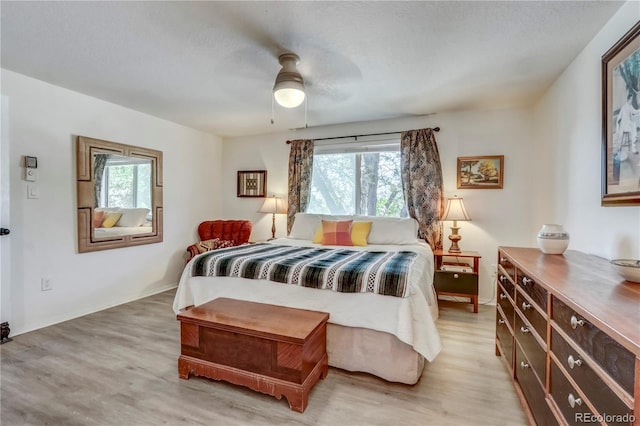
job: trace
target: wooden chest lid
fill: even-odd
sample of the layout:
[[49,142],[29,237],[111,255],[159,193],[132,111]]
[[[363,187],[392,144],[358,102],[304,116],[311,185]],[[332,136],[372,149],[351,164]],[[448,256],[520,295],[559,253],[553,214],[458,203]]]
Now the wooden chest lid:
[[200,324],[226,330],[260,337],[301,343],[317,328],[329,319],[328,313],[239,300],[227,298],[218,298],[211,301],[184,311],[177,315],[178,320]]

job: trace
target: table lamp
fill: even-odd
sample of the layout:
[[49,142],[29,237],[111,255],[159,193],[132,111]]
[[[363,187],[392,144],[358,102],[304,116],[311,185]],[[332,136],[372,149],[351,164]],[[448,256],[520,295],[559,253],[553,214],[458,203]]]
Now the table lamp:
[[272,213],[272,229],[271,227],[272,235],[272,239],[274,239],[276,230],[275,219],[276,214],[287,214],[287,206],[285,203],[284,199],[273,196],[271,197],[267,197],[258,212],[265,213]]
[[457,221],[470,221],[471,219],[466,210],[463,203],[463,199],[456,196],[453,198],[448,198],[446,208],[441,220],[446,221],[453,221],[453,225],[451,228],[451,233],[448,238],[452,241],[451,246],[449,249],[449,253],[461,253],[458,243],[462,238],[458,233],[459,228],[457,225]]

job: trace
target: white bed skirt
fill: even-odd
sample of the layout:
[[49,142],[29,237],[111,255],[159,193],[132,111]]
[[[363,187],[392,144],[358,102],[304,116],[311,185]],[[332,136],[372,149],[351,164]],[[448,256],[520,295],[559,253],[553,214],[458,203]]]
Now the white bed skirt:
[[368,329],[349,327],[332,324],[327,325],[327,349],[329,365],[335,367],[349,371],[369,373],[389,381],[403,383],[412,385],[418,382],[422,374],[425,362],[424,358],[409,345],[402,342],[391,334]]

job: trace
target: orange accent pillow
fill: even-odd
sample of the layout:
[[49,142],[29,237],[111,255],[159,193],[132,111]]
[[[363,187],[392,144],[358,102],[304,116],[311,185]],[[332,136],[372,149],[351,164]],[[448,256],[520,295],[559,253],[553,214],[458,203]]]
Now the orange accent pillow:
[[331,245],[352,246],[351,233],[352,220],[344,221],[328,221],[322,220],[323,237],[322,244],[325,245]]
[[101,210],[102,211],[94,211],[93,222],[93,227],[96,228],[101,227],[103,220],[104,220],[105,212]]

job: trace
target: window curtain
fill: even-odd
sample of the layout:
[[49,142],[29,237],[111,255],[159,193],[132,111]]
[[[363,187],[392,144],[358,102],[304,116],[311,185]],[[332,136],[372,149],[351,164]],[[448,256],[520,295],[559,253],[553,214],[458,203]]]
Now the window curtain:
[[290,233],[296,213],[305,211],[309,203],[313,164],[314,140],[290,140],[291,149],[290,147],[288,178],[288,199],[287,222],[287,234]]
[[434,250],[442,248],[443,229],[440,219],[443,212],[443,180],[440,159],[434,132],[431,128],[406,131],[401,133],[401,175],[404,195],[409,215],[417,220],[419,227],[418,236],[426,241]]
[[95,204],[95,208],[100,207],[101,193],[105,167],[110,154],[96,154],[94,157],[94,184]]

